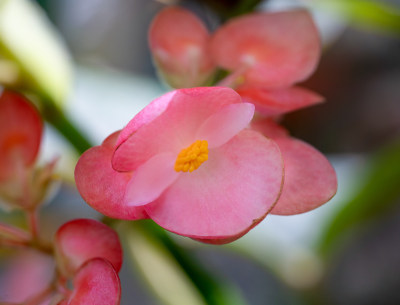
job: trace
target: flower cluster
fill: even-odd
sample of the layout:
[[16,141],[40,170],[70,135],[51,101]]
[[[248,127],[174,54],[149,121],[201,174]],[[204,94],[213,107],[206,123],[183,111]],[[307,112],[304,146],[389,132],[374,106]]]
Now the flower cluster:
[[38,208],[42,204],[52,180],[54,161],[42,168],[36,168],[35,163],[40,145],[43,126],[41,118],[35,108],[23,97],[11,91],[4,90],[0,97],[0,198],[6,208],[19,209],[27,215],[29,231],[4,223],[0,223],[0,246],[22,248],[9,266],[7,271],[0,278],[0,294],[2,301],[29,304],[103,304],[118,305],[120,297],[120,284],[118,275],[122,262],[122,251],[118,236],[113,230],[98,221],[86,219],[79,219],[68,222],[61,226],[56,233],[53,246],[42,239],[37,218]]
[[[178,7],[168,7],[159,13],[154,20],[149,32],[149,40],[155,63],[166,80],[172,87],[182,87],[204,85],[205,73],[209,80],[218,68],[225,69],[228,76],[217,84],[234,88],[244,101],[254,104],[257,115],[250,126],[276,142],[281,150],[285,165],[285,181],[279,201],[270,213],[287,215],[305,212],[315,208],[328,201],[336,193],[337,185],[335,172],[325,156],[309,145],[291,137],[283,127],[277,124],[282,114],[322,102],[323,98],[318,94],[294,84],[306,79],[315,70],[320,54],[320,42],[318,32],[309,13],[304,10],[298,10],[270,13],[266,12],[248,14],[229,21],[210,35],[202,21],[189,11]],[[170,70],[171,65],[180,66],[180,70]],[[198,67],[208,67],[207,71]]]
[[[171,86],[178,88],[205,85],[211,81],[218,66],[231,73],[218,83],[219,87],[199,87],[175,90],[153,101],[130,121],[124,129],[109,136],[102,144],[85,152],[76,166],[75,177],[78,189],[85,200],[98,211],[111,217],[134,220],[149,218],[169,231],[208,243],[222,244],[239,238],[261,221],[268,213],[285,214],[302,213],[323,204],[335,194],[337,185],[335,172],[326,158],[314,148],[303,142],[290,137],[284,128],[276,124],[277,115],[319,102],[322,97],[310,91],[293,85],[309,76],[317,64],[320,50],[317,31],[308,13],[303,10],[279,13],[256,13],[233,19],[211,35],[201,21],[189,11],[176,7],[168,7],[157,15],[149,31],[149,42],[159,72]],[[255,110],[259,115],[253,120]]]

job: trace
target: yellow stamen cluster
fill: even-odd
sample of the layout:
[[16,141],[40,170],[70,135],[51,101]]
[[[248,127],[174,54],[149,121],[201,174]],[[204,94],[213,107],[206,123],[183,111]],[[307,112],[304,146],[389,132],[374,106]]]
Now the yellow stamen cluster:
[[197,169],[200,165],[208,159],[208,142],[205,140],[197,140],[188,147],[181,150],[177,157],[174,168],[177,172],[181,171],[186,172],[192,172]]

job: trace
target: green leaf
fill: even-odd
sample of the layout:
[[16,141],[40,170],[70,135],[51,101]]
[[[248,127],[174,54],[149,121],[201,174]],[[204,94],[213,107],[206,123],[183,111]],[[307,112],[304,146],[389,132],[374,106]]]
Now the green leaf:
[[365,179],[361,188],[352,199],[348,201],[333,219],[322,236],[319,246],[322,253],[326,255],[332,251],[337,242],[341,240],[355,228],[366,224],[373,220],[378,218],[394,209],[400,197],[400,189],[399,185],[400,177],[400,140],[397,140],[388,147],[384,149],[371,158],[367,173],[364,175]]
[[400,34],[400,8],[389,4],[376,1],[362,0],[316,0],[314,2],[316,6],[320,6],[336,12],[348,19],[354,24],[375,28]]
[[130,256],[152,290],[164,304],[169,305],[204,305],[246,305],[240,294],[230,285],[215,278],[212,274],[208,273],[194,257],[186,250],[175,243],[164,230],[152,222],[144,220],[127,223],[123,223],[118,229],[125,241]]

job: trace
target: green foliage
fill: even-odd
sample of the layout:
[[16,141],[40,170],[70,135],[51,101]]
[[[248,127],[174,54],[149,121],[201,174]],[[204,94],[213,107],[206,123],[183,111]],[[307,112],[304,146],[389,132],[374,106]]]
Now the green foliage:
[[400,35],[400,8],[389,4],[376,1],[364,0],[319,0],[315,1],[315,6],[322,6],[338,13],[344,17],[349,19],[353,24],[365,26],[371,28],[375,28],[395,33]]
[[399,139],[375,155],[370,161],[369,169],[366,174],[361,188],[352,199],[348,201],[333,219],[326,231],[322,236],[320,243],[320,249],[324,255],[329,254],[334,248],[338,241],[342,240],[354,228],[365,225],[374,220],[391,211],[399,201],[400,197],[400,139]]
[[[120,227],[121,236],[124,236],[128,251],[136,266],[141,272],[146,281],[161,301],[165,304],[177,305],[181,304],[212,305],[246,305],[242,298],[234,288],[225,281],[223,282],[207,271],[193,255],[191,255],[190,251],[179,245],[160,227],[152,222],[144,220],[133,222],[125,223]],[[164,283],[162,278],[168,279]]]

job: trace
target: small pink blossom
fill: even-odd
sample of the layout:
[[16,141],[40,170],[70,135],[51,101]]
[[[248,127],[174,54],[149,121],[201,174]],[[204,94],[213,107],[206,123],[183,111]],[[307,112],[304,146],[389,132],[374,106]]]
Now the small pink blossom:
[[309,13],[305,10],[291,10],[293,11],[252,13],[232,19],[218,29],[213,35],[211,42],[211,53],[217,65],[231,71],[242,71],[243,82],[255,86],[261,86],[267,88],[278,88],[287,87],[308,78],[316,68],[320,54],[320,42],[318,32]]
[[18,94],[8,90],[0,91],[0,182],[13,178],[17,172],[32,165],[35,161],[37,156],[40,144],[43,127],[42,121],[38,112],[25,98]]
[[[173,91],[155,100],[134,117],[120,133],[114,145],[108,140],[101,146],[95,147],[84,153],[78,162],[75,172],[77,186],[83,198],[94,208],[118,218],[131,219],[150,218],[166,229],[178,234],[209,242],[221,243],[237,239],[261,221],[272,208],[279,196],[281,189],[283,174],[281,154],[276,144],[259,133],[246,128],[253,116],[254,108],[252,104],[242,102],[240,97],[233,89],[218,87],[204,87]],[[117,207],[112,211],[108,206]]]
[[201,21],[193,14],[189,11],[178,7],[168,7],[158,14],[154,19],[149,30],[149,43],[156,66],[169,85],[175,88],[195,87],[203,85],[210,81],[210,79],[214,72],[215,66],[209,54],[209,47],[210,35],[208,31]]
[[78,305],[91,304],[99,304],[110,305],[119,304],[120,296],[120,284],[118,273],[122,264],[122,248],[117,234],[109,227],[95,220],[89,219],[78,219],[67,222],[57,230],[54,243],[55,247],[56,260],[60,278],[60,284],[64,283],[67,279],[72,279],[73,289],[70,291],[64,287],[62,293],[65,297],[61,304],[74,304]]
[[57,230],[55,238],[55,247],[58,266],[64,276],[68,277],[75,274],[78,269],[87,261],[96,257],[100,257],[109,261],[118,273],[122,264],[122,251],[118,235],[109,227],[95,220],[89,219],[75,219],[64,224]]
[[35,163],[40,145],[43,128],[43,122],[38,112],[32,104],[24,97],[14,92],[5,89],[1,94],[0,99],[0,197],[6,202],[6,208],[32,209],[42,203],[47,194],[49,185],[52,181],[53,172],[56,164],[56,159],[46,164],[42,167],[35,167]]
[[[229,75],[218,84],[234,88],[246,102],[252,102],[256,107],[256,111],[265,114],[282,114],[322,102],[323,98],[319,95],[309,90],[293,85],[304,80],[310,76],[316,68],[321,52],[319,34],[310,14],[305,10],[300,9],[280,12],[263,12],[247,14],[230,20],[219,28],[213,34],[209,34],[201,20],[189,11],[178,7],[168,7],[160,12],[156,17],[149,33],[149,41],[155,62],[159,63],[160,54],[175,54],[163,57],[165,66],[161,66],[162,75],[175,88],[190,87],[197,85],[205,85],[207,78],[196,78],[197,82],[193,83],[189,73],[182,68],[195,69],[198,60],[187,60],[188,56],[182,53],[188,53],[188,42],[198,38],[197,46],[201,50],[201,62],[227,70]],[[168,80],[173,79],[177,76],[183,81],[178,84]],[[164,46],[156,49],[156,45]],[[181,69],[177,73],[174,69]],[[209,72],[214,72],[210,67]]]

